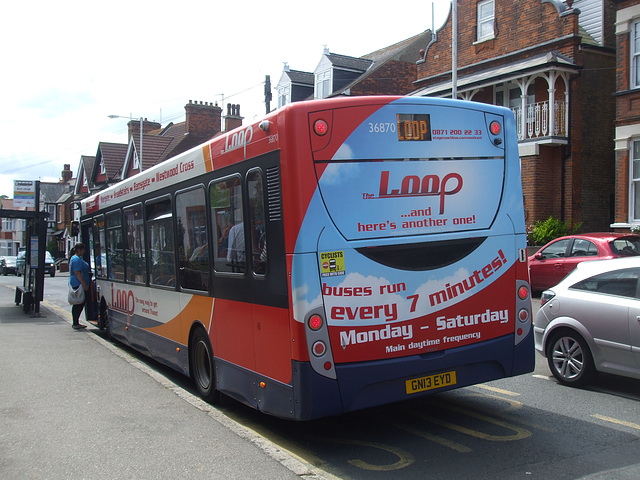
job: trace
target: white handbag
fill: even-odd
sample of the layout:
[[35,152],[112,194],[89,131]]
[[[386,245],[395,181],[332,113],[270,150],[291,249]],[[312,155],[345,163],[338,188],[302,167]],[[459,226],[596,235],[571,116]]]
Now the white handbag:
[[85,299],[85,292],[81,285],[74,289],[69,283],[68,288],[68,303],[72,305],[78,305],[84,303]]

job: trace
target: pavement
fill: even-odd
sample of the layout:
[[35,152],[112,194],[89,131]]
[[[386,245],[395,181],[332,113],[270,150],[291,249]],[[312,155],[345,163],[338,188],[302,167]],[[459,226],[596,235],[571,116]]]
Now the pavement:
[[64,309],[46,300],[40,304],[40,315],[26,314],[14,302],[15,287],[0,285],[0,479],[156,479],[188,477],[223,479],[327,479],[327,475],[253,431],[235,422],[219,410],[178,386],[120,346],[105,339],[92,327],[82,331],[72,330],[70,308]]

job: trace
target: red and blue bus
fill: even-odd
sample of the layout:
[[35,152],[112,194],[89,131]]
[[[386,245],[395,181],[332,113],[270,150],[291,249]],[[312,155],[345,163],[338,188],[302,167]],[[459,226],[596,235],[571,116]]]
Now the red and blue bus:
[[291,104],[250,125],[238,128],[93,195],[82,202],[81,231],[89,247],[98,287],[99,325],[114,338],[193,378],[200,396],[215,402],[221,392],[270,415],[303,420],[338,414],[533,371],[534,357],[522,189],[514,115],[506,108],[477,103],[428,98],[379,96],[320,100]]

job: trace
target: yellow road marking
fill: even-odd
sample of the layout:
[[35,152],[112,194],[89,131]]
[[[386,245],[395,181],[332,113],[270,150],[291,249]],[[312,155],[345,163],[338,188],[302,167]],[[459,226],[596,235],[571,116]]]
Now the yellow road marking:
[[398,457],[398,461],[394,463],[385,465],[374,465],[359,459],[352,459],[347,462],[359,468],[368,470],[379,471],[390,471],[404,468],[412,464],[415,460],[412,455],[395,447],[369,442],[352,440],[350,441],[341,441],[337,443],[343,443],[375,448],[392,453]]
[[[557,432],[557,430],[536,423],[530,422],[525,419],[508,414],[507,412],[518,410],[522,408],[523,404],[522,402],[494,395],[479,393],[469,393],[466,395],[473,397],[490,398],[499,400],[508,404],[508,408],[501,411],[491,411],[491,414],[512,422],[538,429],[539,430],[550,432]],[[441,404],[445,407],[446,407],[446,404]]]
[[475,387],[485,389],[493,392],[498,393],[509,396],[520,396],[520,394],[515,392],[510,391],[494,387],[480,384],[476,385],[475,386]]
[[58,316],[69,322],[69,320],[72,320],[72,316],[70,310],[65,309],[49,301],[45,300],[41,302],[47,309],[52,311]]
[[415,458],[409,453],[398,448],[392,446],[371,442],[356,440],[346,440],[315,436],[310,435],[309,438],[326,442],[332,444],[356,445],[357,446],[368,447],[388,452],[396,456],[399,459],[394,463],[378,465],[372,464],[360,459],[351,459],[347,462],[361,469],[376,471],[390,471],[404,468],[415,462]]
[[464,445],[458,443],[430,433],[410,427],[388,422],[391,425],[396,428],[399,428],[407,432],[433,442],[461,453],[468,453],[472,451],[472,449]]
[[493,435],[482,432],[426,415],[420,414],[416,415],[430,422],[461,433],[478,438],[490,441],[509,441],[520,440],[531,436],[531,432],[528,430],[491,417],[452,406],[446,406],[446,408],[464,415],[472,417],[504,428],[515,432],[510,435]]
[[638,430],[640,430],[640,425],[635,423],[625,421],[614,418],[596,414],[595,415],[591,415],[592,417],[608,422],[624,426]]

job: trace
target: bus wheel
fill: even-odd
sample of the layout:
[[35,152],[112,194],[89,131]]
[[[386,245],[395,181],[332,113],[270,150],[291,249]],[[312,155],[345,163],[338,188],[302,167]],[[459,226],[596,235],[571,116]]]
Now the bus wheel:
[[572,331],[564,330],[554,335],[548,343],[547,357],[549,368],[556,379],[563,385],[576,387],[584,385],[591,381],[596,372],[590,350],[585,340],[578,334]]
[[111,323],[109,317],[108,310],[106,306],[102,306],[100,311],[99,322],[98,327],[102,330],[106,331],[107,339],[113,339],[112,332],[112,328]]
[[191,376],[194,382],[199,395],[207,402],[213,404],[219,403],[220,395],[216,388],[214,363],[212,351],[208,336],[202,328],[198,328],[194,333],[191,340],[191,344],[189,349],[190,355]]

